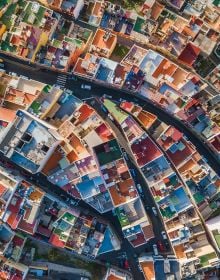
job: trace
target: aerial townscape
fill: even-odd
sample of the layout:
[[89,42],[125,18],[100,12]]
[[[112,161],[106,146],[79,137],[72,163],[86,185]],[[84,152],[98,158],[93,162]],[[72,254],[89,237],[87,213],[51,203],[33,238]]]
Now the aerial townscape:
[[32,0],[0,0],[0,280],[206,280],[220,280],[220,0]]

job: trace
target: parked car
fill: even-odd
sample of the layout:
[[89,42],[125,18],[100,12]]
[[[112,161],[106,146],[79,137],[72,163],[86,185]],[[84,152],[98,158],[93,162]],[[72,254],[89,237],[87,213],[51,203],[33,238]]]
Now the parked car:
[[214,52],[219,59],[220,57],[220,44],[219,42],[217,46],[214,51]]
[[129,270],[130,268],[129,263],[127,259],[125,259],[124,264],[124,268]]
[[158,241],[157,244],[158,247],[161,252],[164,252],[165,250],[165,248],[162,242],[160,241]]
[[0,68],[4,68],[5,66],[3,59],[0,59]]
[[152,210],[155,216],[159,215],[157,213],[156,207],[152,207]]
[[164,240],[167,240],[167,236],[165,231],[162,231],[161,234]]
[[143,192],[142,188],[140,184],[137,184],[137,187],[140,193],[142,194]]
[[158,255],[158,249],[156,244],[153,244],[153,249],[154,255]]
[[83,84],[81,85],[81,89],[90,90],[91,90],[91,85]]

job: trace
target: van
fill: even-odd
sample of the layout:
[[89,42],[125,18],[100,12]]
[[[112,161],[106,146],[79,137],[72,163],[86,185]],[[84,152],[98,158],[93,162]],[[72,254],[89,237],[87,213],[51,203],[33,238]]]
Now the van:
[[153,249],[154,255],[158,255],[158,249],[156,244],[153,244]]
[[140,184],[137,184],[137,187],[140,193],[142,194],[143,192],[142,188]]
[[91,90],[91,85],[83,84],[81,85],[81,89],[90,90]]
[[152,212],[153,212],[155,216],[157,216],[157,212],[156,207],[152,207]]

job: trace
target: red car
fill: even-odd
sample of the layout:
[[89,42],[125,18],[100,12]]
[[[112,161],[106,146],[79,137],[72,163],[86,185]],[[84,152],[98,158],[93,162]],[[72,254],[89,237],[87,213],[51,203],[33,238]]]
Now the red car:
[[130,269],[129,263],[127,259],[124,261],[124,268],[126,269]]
[[164,252],[165,250],[165,248],[161,241],[158,241],[157,244],[158,247],[161,252]]

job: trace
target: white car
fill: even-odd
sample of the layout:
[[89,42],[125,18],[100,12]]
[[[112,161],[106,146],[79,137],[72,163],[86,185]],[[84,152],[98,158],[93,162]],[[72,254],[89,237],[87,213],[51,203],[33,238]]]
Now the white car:
[[167,236],[165,231],[162,231],[161,234],[164,240],[167,240]]
[[140,193],[144,193],[143,192],[142,188],[140,184],[137,184],[137,187]]
[[153,244],[153,249],[154,255],[158,255],[158,249],[156,244]]
[[91,85],[83,84],[81,85],[81,89],[90,90],[91,90]]
[[152,210],[155,216],[159,215],[157,213],[156,207],[152,207]]

